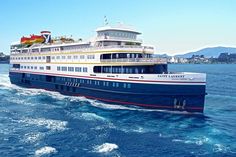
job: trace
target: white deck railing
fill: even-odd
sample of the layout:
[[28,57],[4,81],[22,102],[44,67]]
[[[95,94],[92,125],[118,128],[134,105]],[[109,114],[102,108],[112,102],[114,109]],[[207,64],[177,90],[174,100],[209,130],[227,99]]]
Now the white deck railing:
[[[85,52],[86,52],[98,50],[113,49],[129,49],[129,50],[133,49],[133,50],[137,49],[141,50],[145,52],[146,51],[154,51],[154,48],[149,46],[145,46],[131,45],[110,45],[112,46],[107,46],[91,47],[81,48],[71,49],[55,51],[51,50],[50,51],[46,51],[32,52],[31,49],[32,48],[26,48],[18,49],[14,51],[11,52],[11,54],[27,53],[44,53],[53,52],[51,53],[56,52],[65,52],[63,53],[70,52],[77,52],[75,51],[82,52],[80,51]],[[40,50],[45,47],[41,46],[43,47],[39,47]],[[56,46],[55,44],[54,46]],[[35,50],[35,47],[34,48]]]

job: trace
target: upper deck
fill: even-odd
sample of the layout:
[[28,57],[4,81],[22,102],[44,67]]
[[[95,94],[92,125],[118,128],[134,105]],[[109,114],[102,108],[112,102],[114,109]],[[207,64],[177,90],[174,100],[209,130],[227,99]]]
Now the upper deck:
[[[162,64],[166,64],[166,61],[160,59],[152,58],[152,56],[154,53],[154,46],[144,46],[141,40],[136,37],[142,33],[132,29],[122,26],[110,27],[112,26],[106,26],[96,29],[97,35],[92,39],[87,41],[83,41],[80,39],[76,41],[71,38],[62,37],[58,38],[58,37],[51,40],[50,32],[46,31],[42,31],[43,33],[47,33],[47,42],[29,42],[27,37],[24,37],[24,43],[15,43],[11,45],[11,63],[25,63],[30,64],[39,63],[64,64],[62,63],[71,64],[88,64],[121,65],[147,65]],[[42,34],[42,38],[46,35]],[[40,36],[33,35],[35,36],[39,38]]]

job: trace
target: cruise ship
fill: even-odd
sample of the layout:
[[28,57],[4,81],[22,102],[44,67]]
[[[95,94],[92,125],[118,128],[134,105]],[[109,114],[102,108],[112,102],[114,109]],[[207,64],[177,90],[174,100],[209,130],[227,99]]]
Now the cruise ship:
[[75,40],[70,37],[63,36],[52,38],[50,31],[42,31],[40,35],[32,35],[28,37],[23,37],[17,42],[11,44],[10,68],[9,75],[11,83],[28,88],[35,88],[58,92],[65,95],[80,96],[111,104],[116,104],[130,106],[138,108],[174,111],[179,111],[203,113],[204,109],[206,78],[206,74],[202,73],[180,72],[169,72],[166,60],[154,57],[154,46],[145,46],[142,41],[138,37],[141,33],[132,28],[121,25],[113,26],[106,25],[96,29],[96,36],[87,41],[80,39]]

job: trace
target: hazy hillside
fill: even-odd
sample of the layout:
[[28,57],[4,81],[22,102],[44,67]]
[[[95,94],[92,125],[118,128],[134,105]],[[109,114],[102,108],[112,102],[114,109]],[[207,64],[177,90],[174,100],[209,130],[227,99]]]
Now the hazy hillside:
[[204,55],[206,57],[217,57],[221,54],[219,53],[236,53],[236,48],[228,47],[212,47],[210,48],[206,48],[199,50],[195,52],[191,52],[181,55],[176,55],[176,57],[180,57],[187,58],[191,57],[193,55]]

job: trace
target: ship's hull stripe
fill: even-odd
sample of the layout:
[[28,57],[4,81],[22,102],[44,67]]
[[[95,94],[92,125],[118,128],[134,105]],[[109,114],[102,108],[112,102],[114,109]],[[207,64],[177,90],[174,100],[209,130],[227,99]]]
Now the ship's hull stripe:
[[26,71],[17,71],[11,70],[10,72],[22,73],[37,74],[47,75],[60,76],[74,77],[77,78],[91,78],[95,79],[110,80],[128,81],[135,82],[148,82],[146,83],[150,82],[163,83],[168,83],[172,84],[170,83],[177,84],[190,84],[192,85],[197,84],[201,85],[207,83],[205,82],[190,82],[174,81],[162,81],[146,80],[140,80],[126,79],[110,78],[97,77],[87,76],[73,75],[63,74],[47,73],[38,72]]

